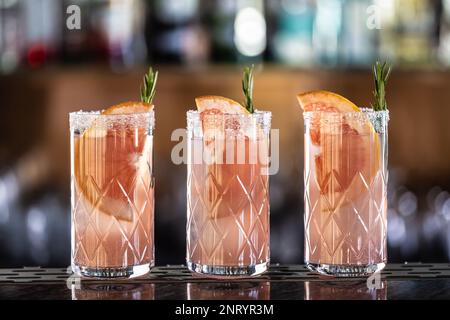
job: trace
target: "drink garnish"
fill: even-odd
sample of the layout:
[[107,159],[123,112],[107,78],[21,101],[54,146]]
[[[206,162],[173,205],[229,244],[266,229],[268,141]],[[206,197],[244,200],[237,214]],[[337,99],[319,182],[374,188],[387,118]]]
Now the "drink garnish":
[[243,114],[254,113],[253,97],[253,71],[254,67],[253,65],[250,67],[245,67],[243,72],[242,87],[243,92],[245,97],[245,104],[241,105],[240,103],[228,98],[220,96],[210,95],[197,97],[195,100],[198,111],[203,114]]
[[141,101],[145,103],[152,104],[152,101],[154,97],[156,90],[156,86],[158,75],[158,71],[153,71],[153,67],[149,67],[148,73],[144,75],[143,84],[141,88],[140,97],[141,95]]
[[[311,144],[320,148],[320,152],[314,156],[315,166],[315,175],[322,195],[334,194],[334,199],[329,206],[333,208],[349,199],[355,199],[360,192],[366,187],[361,184],[359,177],[363,177],[369,186],[372,182],[378,170],[378,161],[371,163],[371,158],[374,153],[379,160],[380,146],[379,140],[370,121],[363,118],[347,116],[352,113],[362,113],[362,110],[349,100],[335,93],[326,91],[313,91],[297,95],[297,98],[302,109],[306,112],[312,112],[308,131]],[[325,113],[341,113],[343,118],[336,118],[341,121],[340,129],[335,125],[324,125]],[[331,184],[332,178],[337,181]]]
[[377,61],[373,67],[374,83],[374,89],[373,93],[374,97],[374,101],[371,105],[374,111],[379,111],[388,110],[388,106],[386,100],[386,85],[391,72],[391,66],[386,62],[382,62]]
[[[117,130],[107,128],[99,116],[81,136],[74,140],[74,156],[79,160],[74,163],[74,174],[77,187],[86,201],[85,205],[118,219],[131,222],[134,216],[133,207],[128,204],[129,201],[140,201],[142,194],[136,185],[142,182],[151,183],[151,178],[148,172],[148,156],[152,141],[147,136],[145,127],[130,131],[121,125],[119,132],[123,134],[118,145]],[[132,115],[150,112],[153,108],[152,100],[154,96],[158,73],[150,67],[148,72],[144,77],[143,86],[141,90],[141,101],[130,101],[110,106],[101,112],[101,116],[120,115]],[[99,167],[97,157],[100,152],[105,159],[105,168]]]
[[242,88],[244,94],[245,100],[244,106],[247,110],[250,113],[254,113],[253,96],[253,75],[254,65],[250,66],[252,67],[245,67],[243,71]]

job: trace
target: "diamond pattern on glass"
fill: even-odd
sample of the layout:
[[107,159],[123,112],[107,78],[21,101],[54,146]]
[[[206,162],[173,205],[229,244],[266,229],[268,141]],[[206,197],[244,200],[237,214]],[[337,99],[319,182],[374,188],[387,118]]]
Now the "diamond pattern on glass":
[[[379,170],[369,184],[362,173],[358,173],[348,188],[343,192],[327,192],[323,194],[319,191],[336,180],[333,174],[324,181],[318,182],[314,173],[305,170],[305,243],[306,261],[315,263],[328,264],[371,264],[386,261],[386,177],[385,170]],[[363,186],[364,190],[359,193],[356,197],[353,189],[354,185]],[[347,194],[348,190],[352,190],[352,195]],[[334,189],[330,186],[329,191]]]
[[[151,180],[151,169],[149,165],[147,173],[141,173],[127,188],[119,187],[126,202],[120,203],[117,207],[118,212],[130,211],[131,215],[130,220],[103,212],[99,204],[108,190],[114,184],[121,186],[119,179],[115,178],[104,184],[103,189],[99,188],[92,176],[84,180],[92,186],[79,188],[76,183],[72,180],[73,194],[72,223],[75,240],[73,250],[73,261],[78,265],[94,268],[103,268],[124,267],[143,264],[152,263],[154,258],[153,253],[153,184],[143,180]],[[83,189],[97,194],[88,196],[84,194]],[[92,205],[88,199],[96,199]]]
[[191,166],[188,170],[188,189],[187,204],[188,208],[187,235],[187,260],[204,265],[239,266],[257,264],[268,261],[269,253],[269,209],[268,176],[260,174],[260,167],[247,165],[240,169],[226,165],[221,165],[220,168],[212,169],[200,164]]

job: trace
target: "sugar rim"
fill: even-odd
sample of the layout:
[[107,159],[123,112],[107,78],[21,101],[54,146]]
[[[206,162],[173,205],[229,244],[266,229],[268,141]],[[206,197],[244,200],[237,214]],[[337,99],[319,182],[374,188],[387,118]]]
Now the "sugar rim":
[[81,130],[85,130],[92,125],[95,121],[97,125],[101,127],[105,126],[107,127],[115,123],[123,124],[127,124],[134,121],[137,127],[141,127],[148,126],[153,129],[155,125],[155,118],[154,109],[146,112],[141,112],[125,114],[101,114],[102,111],[85,111],[82,110],[78,111],[69,113],[69,122],[71,130],[76,129]]
[[[244,113],[240,114],[228,113],[206,114],[203,115],[203,118],[212,119],[212,120],[216,119],[225,118],[240,118],[244,121],[261,121],[265,123],[270,123],[272,116],[272,112],[266,111],[255,110],[254,113]],[[188,122],[193,121],[200,121],[201,112],[197,110],[190,110],[186,112],[186,115]]]
[[319,111],[311,111],[303,112],[303,116],[304,120],[310,120],[316,117],[320,118],[322,121],[333,122],[340,122],[344,118],[364,121],[368,119],[372,121],[380,121],[382,120],[388,122],[390,119],[389,114],[389,110],[375,111],[369,108],[361,108],[361,112],[354,112],[356,111],[348,112],[341,112]]
[[101,112],[105,111],[104,110],[100,110],[90,111],[78,110],[80,111],[69,112],[69,116],[72,117],[100,117],[98,116],[105,117],[112,117],[110,118],[119,117],[131,117],[149,114],[154,116],[154,110],[152,110],[144,112],[139,112],[123,114],[102,114]]

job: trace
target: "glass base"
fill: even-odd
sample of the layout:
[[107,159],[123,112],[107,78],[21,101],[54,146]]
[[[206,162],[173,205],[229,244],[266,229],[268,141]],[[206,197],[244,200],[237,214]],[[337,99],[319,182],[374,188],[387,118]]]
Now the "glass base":
[[204,265],[188,261],[187,260],[187,266],[190,271],[210,277],[223,278],[229,279],[235,277],[256,276],[266,272],[268,267],[269,261],[260,264],[245,266],[232,266],[210,265]]
[[72,265],[72,269],[74,273],[82,277],[97,278],[101,279],[122,278],[134,278],[142,276],[148,274],[150,271],[151,264],[142,264],[144,265],[129,266],[125,267],[113,268],[95,268],[83,266]]
[[385,263],[372,264],[364,265],[346,265],[324,264],[319,264],[307,262],[306,265],[309,270],[316,272],[323,275],[339,277],[360,277],[369,276],[374,273],[381,271],[385,267]]

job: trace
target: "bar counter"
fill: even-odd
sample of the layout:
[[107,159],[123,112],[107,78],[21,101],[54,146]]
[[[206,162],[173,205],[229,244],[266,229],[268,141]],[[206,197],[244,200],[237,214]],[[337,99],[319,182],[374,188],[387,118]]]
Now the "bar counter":
[[129,280],[110,280],[80,279],[75,277],[64,268],[51,268],[29,267],[14,269],[0,269],[0,299],[39,300],[113,300],[118,299],[129,300],[206,300],[210,299],[255,300],[335,300],[393,300],[416,299],[450,299],[450,264],[403,263],[405,264],[389,264],[383,271],[380,277],[374,277],[369,281],[364,278],[332,278],[320,276],[311,272],[304,265],[272,265],[267,273],[259,277],[227,281],[220,281],[192,274],[183,266],[166,266],[153,268],[151,273],[145,277]]

